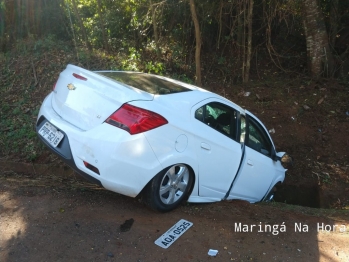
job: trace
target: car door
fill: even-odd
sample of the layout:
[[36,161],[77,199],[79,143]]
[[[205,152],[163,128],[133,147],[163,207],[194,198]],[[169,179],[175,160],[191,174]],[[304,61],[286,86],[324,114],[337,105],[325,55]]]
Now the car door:
[[237,139],[239,127],[237,125],[237,120],[238,112],[226,103],[212,100],[205,100],[192,108],[193,124],[193,131],[195,138],[195,146],[197,154],[197,158],[199,163],[199,193],[200,197],[204,197],[208,201],[215,201],[223,199],[227,192],[236,174],[241,161],[242,151],[241,146]]
[[277,162],[272,159],[275,150],[272,142],[264,127],[260,124],[258,120],[252,116],[247,114],[246,117],[241,116],[241,129],[240,140],[244,147],[244,155],[242,161],[241,167],[235,181],[229,194],[229,199],[240,198],[252,202],[261,201],[271,186],[277,174],[278,167]]

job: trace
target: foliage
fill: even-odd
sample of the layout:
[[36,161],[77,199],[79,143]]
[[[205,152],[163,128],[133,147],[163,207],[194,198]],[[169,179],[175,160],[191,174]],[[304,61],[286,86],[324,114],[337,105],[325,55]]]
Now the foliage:
[[[41,47],[52,48],[57,41],[71,41],[77,51],[75,55],[84,61],[90,58],[89,54],[80,51],[87,47],[98,50],[104,49],[108,56],[121,57],[119,69],[132,70],[142,70],[155,73],[164,74],[170,70],[177,74],[193,75],[195,69],[194,60],[195,42],[194,29],[188,1],[166,0],[72,0],[30,1],[0,0],[0,51],[7,51],[15,47],[25,52],[26,47],[21,38],[48,42],[44,43],[38,42],[36,52],[44,51]],[[253,15],[252,62],[256,64],[251,65],[252,74],[257,74],[260,66],[272,65],[280,71],[303,74],[307,72],[306,62],[307,52],[303,24],[303,11],[299,0],[255,0]],[[243,0],[195,1],[201,31],[202,45],[202,57],[209,60],[203,61],[204,75],[207,68],[214,70],[217,65],[224,65],[223,72],[230,72],[229,79],[240,79],[243,60],[247,25],[243,23],[246,15]],[[335,57],[335,76],[342,77],[346,82],[349,56],[349,1],[340,1],[320,0],[321,6],[331,42],[331,49]],[[157,37],[153,27],[157,26]],[[76,10],[72,2],[76,3]]]
[[156,62],[154,65],[152,61],[150,61],[146,63],[145,68],[148,72],[148,73],[152,73],[153,72],[157,74],[162,75],[162,73],[164,70],[164,68],[163,63],[160,62]]
[[121,61],[122,67],[121,69],[123,70],[132,71],[139,71],[139,66],[138,68],[140,61],[140,53],[134,48],[130,47],[129,50],[129,55],[126,59]]
[[98,51],[91,53],[84,49],[78,49],[78,58],[72,45],[66,42],[57,41],[54,36],[50,35],[48,37],[35,40],[30,38],[17,42],[16,48],[9,52],[0,54],[0,61],[2,66],[0,69],[0,95],[1,99],[0,112],[0,154],[1,158],[14,156],[31,161],[35,160],[38,156],[42,155],[44,148],[38,140],[35,130],[35,124],[41,103],[46,95],[50,93],[55,82],[59,74],[65,67],[69,63],[79,65],[91,69],[99,69],[102,67],[115,68],[120,67],[120,64],[115,58]]

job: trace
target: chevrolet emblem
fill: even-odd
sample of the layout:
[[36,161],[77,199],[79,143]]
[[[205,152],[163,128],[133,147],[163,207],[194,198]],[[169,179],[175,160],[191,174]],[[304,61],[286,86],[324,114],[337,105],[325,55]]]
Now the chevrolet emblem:
[[72,84],[68,84],[67,87],[69,90],[74,90],[77,88]]

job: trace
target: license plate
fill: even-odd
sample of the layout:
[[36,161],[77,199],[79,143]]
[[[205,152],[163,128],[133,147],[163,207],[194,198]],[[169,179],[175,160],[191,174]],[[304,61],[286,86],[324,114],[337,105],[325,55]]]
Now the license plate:
[[64,136],[64,134],[56,129],[55,127],[48,122],[47,122],[40,128],[39,133],[42,137],[54,147],[56,147],[63,138]]
[[155,241],[155,244],[161,247],[166,249],[172,244],[185,232],[193,225],[193,223],[185,220],[183,219],[182,219],[178,222],[172,227],[164,234]]

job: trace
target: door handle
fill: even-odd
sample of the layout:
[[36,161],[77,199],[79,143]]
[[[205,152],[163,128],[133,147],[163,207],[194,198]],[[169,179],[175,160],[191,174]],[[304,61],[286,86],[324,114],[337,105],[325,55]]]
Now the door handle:
[[205,149],[206,150],[210,150],[211,149],[209,145],[205,143],[201,143],[201,148]]
[[253,162],[251,160],[247,160],[247,164],[251,166],[253,166]]

